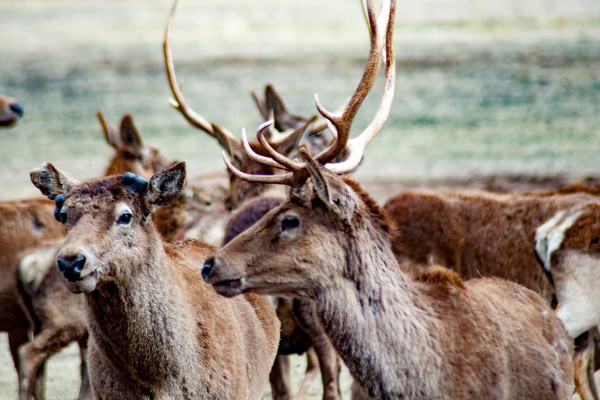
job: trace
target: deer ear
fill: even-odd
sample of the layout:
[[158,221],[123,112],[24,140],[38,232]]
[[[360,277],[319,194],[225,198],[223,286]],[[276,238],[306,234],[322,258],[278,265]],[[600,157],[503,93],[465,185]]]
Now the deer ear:
[[252,97],[260,113],[263,120],[268,120],[269,118],[269,111],[267,107],[266,102],[259,98],[257,94],[253,91],[251,93],[251,97]]
[[186,176],[186,167],[185,162],[179,162],[168,168],[155,174],[148,182],[145,198],[146,203],[149,209],[153,209],[158,206],[162,206],[169,205],[178,198],[184,188]]
[[331,199],[330,192],[324,172],[324,168],[316,161],[312,158],[304,146],[299,150],[301,156],[306,163],[310,176],[314,192],[315,192],[322,202],[329,206],[331,203]]
[[41,168],[37,168],[30,173],[30,178],[33,184],[47,197],[53,201],[59,195],[67,193],[79,182],[70,178],[64,173],[49,163],[47,163]]
[[265,102],[268,109],[272,110],[275,123],[275,128],[280,131],[284,131],[291,128],[296,127],[299,123],[303,122],[303,118],[291,114],[288,110],[282,98],[276,91],[273,86],[269,84],[265,88]]
[[237,139],[232,137],[228,134],[223,131],[218,125],[213,123],[212,126],[216,137],[220,145],[227,153],[232,160],[237,160],[239,164],[244,158],[244,150],[241,141]]
[[121,142],[124,147],[128,150],[134,154],[138,154],[143,147],[143,139],[141,135],[134,124],[133,117],[129,114],[125,114],[122,118],[120,125],[120,132]]
[[101,125],[105,139],[108,144],[115,149],[119,149],[121,140],[120,141],[119,135],[115,128],[111,125],[107,123],[101,111],[97,109],[96,114],[98,119]]

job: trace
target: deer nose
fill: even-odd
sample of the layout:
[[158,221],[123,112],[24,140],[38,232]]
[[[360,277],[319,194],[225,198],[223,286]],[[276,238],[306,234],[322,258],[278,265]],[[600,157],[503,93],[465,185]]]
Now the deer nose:
[[24,109],[22,103],[16,103],[8,105],[10,106],[8,107],[20,117],[22,117],[24,112]]
[[86,260],[84,256],[80,256],[70,261],[64,258],[57,258],[57,263],[60,271],[67,280],[71,281],[75,281],[80,279],[82,270],[84,266]]
[[207,281],[214,266],[214,257],[210,257],[210,258],[206,260],[203,266],[201,271],[204,281]]

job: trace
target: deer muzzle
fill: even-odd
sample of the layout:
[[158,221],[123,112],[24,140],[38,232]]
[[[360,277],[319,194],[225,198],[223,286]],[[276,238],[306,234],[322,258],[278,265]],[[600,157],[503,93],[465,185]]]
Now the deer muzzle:
[[245,278],[233,268],[231,268],[220,258],[210,257],[205,262],[202,268],[202,274],[204,281],[212,285],[219,294],[226,297],[233,297],[242,293],[244,289]]
[[86,259],[84,256],[78,256],[71,259],[63,258],[61,257],[57,258],[57,264],[60,271],[63,276],[68,280],[72,282],[76,281],[81,279],[81,273],[84,267]]

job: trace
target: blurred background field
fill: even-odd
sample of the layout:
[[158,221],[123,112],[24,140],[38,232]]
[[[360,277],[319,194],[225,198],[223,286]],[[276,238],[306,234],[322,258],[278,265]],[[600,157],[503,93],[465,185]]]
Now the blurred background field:
[[[412,181],[495,174],[600,176],[600,1],[591,0],[398,0],[395,39],[398,69],[395,101],[386,127],[367,149],[365,159],[356,176],[365,183]],[[102,136],[94,113],[99,108],[114,125],[125,112],[132,113],[138,127],[148,141],[158,146],[166,157],[187,161],[190,174],[224,169],[216,142],[188,125],[167,103],[170,95],[162,64],[161,42],[170,2],[165,0],[87,0],[22,0],[15,2],[0,0],[0,94],[20,99],[25,104],[25,118],[13,129],[0,131],[0,174],[3,184],[0,199],[7,200],[37,195],[27,176],[30,170],[48,160],[80,180],[100,174],[111,152]],[[171,41],[177,73],[189,104],[200,114],[238,134],[243,126],[252,132],[261,121],[248,93],[272,82],[293,111],[307,115],[315,113],[313,96],[316,92],[325,106],[333,110],[343,104],[359,81],[368,49],[368,39],[359,2],[347,0],[321,1],[258,0],[252,1],[180,0]],[[61,378],[51,378],[48,399],[74,398],[76,391],[76,353],[71,350],[71,361],[54,368]],[[16,379],[4,345],[0,354],[0,399],[14,399]],[[378,104],[382,86],[380,81],[357,117],[356,129],[366,126]],[[379,199],[395,194],[383,191]]]

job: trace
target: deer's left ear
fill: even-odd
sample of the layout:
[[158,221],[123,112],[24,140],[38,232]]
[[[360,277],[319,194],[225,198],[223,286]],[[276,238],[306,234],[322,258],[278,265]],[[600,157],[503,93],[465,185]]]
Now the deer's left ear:
[[178,198],[184,188],[186,176],[186,167],[185,162],[180,162],[156,174],[149,180],[145,196],[145,201],[150,210],[156,208],[154,207],[169,205]]

